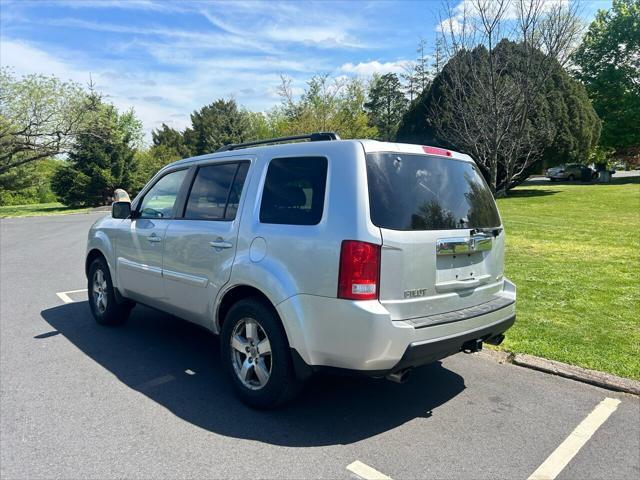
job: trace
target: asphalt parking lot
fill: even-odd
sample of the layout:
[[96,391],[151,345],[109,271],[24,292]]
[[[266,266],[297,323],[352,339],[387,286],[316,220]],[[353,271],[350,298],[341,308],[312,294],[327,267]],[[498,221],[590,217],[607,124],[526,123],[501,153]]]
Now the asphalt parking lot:
[[331,377],[314,377],[299,400],[275,411],[253,411],[236,401],[218,363],[219,349],[215,338],[199,328],[145,307],[136,307],[127,325],[110,329],[93,323],[85,297],[84,252],[88,226],[103,213],[0,220],[0,477],[5,480],[19,478],[371,478],[382,473],[390,478],[487,478],[528,479],[535,471],[561,479],[640,478],[640,399],[510,365],[501,365],[483,355],[458,355],[416,371],[405,385],[385,381]]

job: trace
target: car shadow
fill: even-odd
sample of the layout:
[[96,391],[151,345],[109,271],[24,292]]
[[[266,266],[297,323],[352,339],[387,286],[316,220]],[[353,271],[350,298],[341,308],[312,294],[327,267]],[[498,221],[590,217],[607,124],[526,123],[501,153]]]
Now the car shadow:
[[286,446],[319,446],[352,443],[387,431],[419,417],[428,418],[436,408],[458,395],[465,387],[463,378],[442,366],[439,362],[416,370],[405,384],[397,384],[381,379],[374,379],[318,375],[309,380],[300,397],[279,409],[259,411],[248,408],[235,398],[230,384],[219,361],[220,352],[217,338],[206,330],[166,314],[141,306],[135,307],[127,324],[120,327],[107,327],[95,324],[86,301],[67,304],[44,310],[40,315],[56,330],[34,337],[43,342],[52,336],[61,334],[92,359],[112,373],[127,386],[142,393],[186,421],[216,434]]

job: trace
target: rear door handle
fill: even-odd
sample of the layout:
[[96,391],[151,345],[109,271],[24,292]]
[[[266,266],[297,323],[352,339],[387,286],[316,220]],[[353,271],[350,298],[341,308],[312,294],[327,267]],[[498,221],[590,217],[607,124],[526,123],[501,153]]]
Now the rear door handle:
[[224,241],[220,239],[221,240],[212,241],[209,243],[211,247],[218,249],[225,249],[230,248],[233,246],[231,242]]
[[161,237],[158,236],[154,233],[147,237],[148,242],[155,243],[160,242],[162,241]]

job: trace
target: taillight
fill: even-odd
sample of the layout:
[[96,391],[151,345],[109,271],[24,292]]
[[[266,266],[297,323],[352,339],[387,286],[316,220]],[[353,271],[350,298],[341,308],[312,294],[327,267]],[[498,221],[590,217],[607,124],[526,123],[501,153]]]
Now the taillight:
[[338,289],[338,298],[357,300],[368,300],[378,298],[379,279],[380,271],[380,246],[371,243],[349,240],[343,240],[341,248]]
[[447,156],[451,157],[452,156],[452,152],[448,150],[442,148],[430,146],[422,146],[423,151],[428,154],[433,154]]

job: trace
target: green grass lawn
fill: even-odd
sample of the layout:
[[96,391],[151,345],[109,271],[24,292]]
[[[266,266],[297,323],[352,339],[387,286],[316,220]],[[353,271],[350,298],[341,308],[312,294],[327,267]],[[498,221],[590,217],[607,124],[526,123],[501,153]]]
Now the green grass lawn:
[[54,202],[55,203],[47,203],[23,205],[4,206],[0,206],[0,218],[5,217],[28,216],[33,216],[50,215],[68,213],[77,213],[89,210],[86,208],[75,209],[64,205],[63,204]]
[[497,200],[507,234],[506,275],[516,283],[518,291],[517,321],[500,348],[517,353],[527,353],[640,380],[640,185],[637,177],[615,184],[573,184],[523,185],[513,190],[509,197]]

